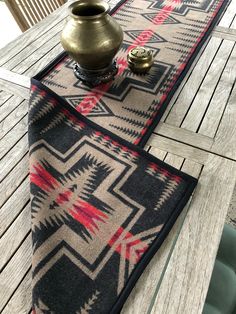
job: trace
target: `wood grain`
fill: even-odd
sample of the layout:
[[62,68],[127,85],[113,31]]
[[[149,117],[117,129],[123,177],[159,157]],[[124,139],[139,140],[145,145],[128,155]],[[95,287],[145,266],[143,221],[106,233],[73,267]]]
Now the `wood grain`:
[[[186,83],[179,94],[174,104],[165,121],[168,124],[179,127],[190,109],[193,111],[185,124],[185,128],[195,131],[197,122],[192,118],[196,112],[198,116],[204,115],[204,109],[206,105],[204,105],[211,95],[212,94],[211,89],[214,84],[210,81],[211,78],[217,82],[217,77],[215,77],[215,72],[220,74],[220,66],[224,66],[227,61],[227,57],[231,52],[227,50],[234,47],[234,43],[231,41],[224,42],[222,38],[216,38],[212,37],[203,52],[199,60],[195,66]],[[235,13],[235,8],[236,2],[233,0],[229,6],[219,24],[220,26],[225,28],[229,26],[233,28],[236,26]],[[199,90],[209,70],[208,80],[199,93]],[[204,102],[202,108],[198,108],[197,105],[202,99]],[[192,109],[192,104],[195,100],[195,96],[197,99]],[[209,90],[206,84],[210,82]],[[199,122],[199,118],[195,120]],[[207,99],[205,101],[205,95]],[[189,129],[188,124],[190,124]]]
[[177,142],[174,140],[170,139],[154,134],[153,134],[149,140],[148,143],[150,146],[155,147],[160,149],[183,157],[189,159],[198,163],[203,164],[205,163],[208,157],[208,152],[207,152],[185,144]]
[[21,59],[17,57],[20,52],[25,49],[28,45],[32,44],[35,40],[40,38],[44,36],[57,24],[67,16],[67,10],[64,8],[68,5],[66,4],[65,3],[64,7],[60,8],[53,13],[48,16],[29,30],[1,49],[0,50],[0,66],[4,65],[7,61],[12,59],[13,58],[18,58],[18,63]]
[[217,53],[215,57],[214,61],[211,65],[200,87],[194,100],[191,105],[191,107],[188,112],[184,119],[181,127],[191,131],[196,132],[201,121],[202,120],[208,105],[223,71],[226,63],[232,51],[234,44],[232,41],[224,40]]
[[[236,173],[236,163],[210,154],[208,160],[204,167],[201,176],[184,223],[177,240],[157,294],[151,313],[174,314],[187,314],[191,313],[198,314],[202,313],[204,303],[213,267],[216,254],[229,204],[233,190]],[[227,187],[227,194],[221,191]]]
[[218,153],[224,150],[224,155],[235,160],[236,160],[236,122],[235,124],[236,118],[236,84],[234,84],[234,87],[231,94],[227,105],[220,125],[215,138],[215,141],[212,147],[212,151]]
[[192,131],[187,130],[170,125],[167,123],[163,123],[161,121],[155,130],[154,133],[160,135],[185,143],[192,143],[190,144],[197,147],[201,147],[203,149],[209,150],[214,142],[213,139],[206,135],[197,134],[199,135],[197,136],[196,137],[196,133]]
[[191,104],[194,99],[199,87],[205,76],[207,71],[211,64],[214,58],[216,53],[222,42],[222,40],[218,38],[211,38],[207,46],[198,62],[181,92],[165,122],[171,125],[176,126],[180,126],[182,121],[184,118]]
[[26,134],[27,130],[28,117],[26,116],[24,116],[1,140],[0,151],[0,158],[3,158],[14,145]]
[[31,234],[29,234],[20,247],[0,274],[0,289],[1,293],[0,304],[0,311],[2,310],[9,300],[14,292],[17,288],[28,271],[31,264],[32,249],[31,248]]
[[62,5],[62,0],[47,1],[47,5],[46,6],[46,1],[26,0],[5,0],[5,2],[15,19],[22,31],[25,31],[41,20],[56,9]]
[[20,314],[29,314],[31,307],[32,302],[31,301],[31,270],[29,270],[17,289],[11,298],[2,312],[2,314],[11,314],[15,313]]
[[29,89],[17,84],[11,82],[7,80],[3,79],[0,78],[0,89],[7,92],[13,93],[13,94],[21,97],[25,99],[29,99]]
[[[0,249],[1,253],[0,266],[0,271],[10,259],[11,257],[20,245],[30,231],[31,225],[30,217],[31,217],[30,211],[30,207],[29,203],[28,203],[17,218],[16,218],[14,222],[2,237],[0,240]],[[17,237],[16,234],[16,229],[17,231]]]
[[220,121],[224,113],[224,110],[226,106],[232,89],[235,82],[236,76],[236,48],[235,46],[223,72],[219,82],[215,90],[212,98],[210,102],[207,110],[198,132],[213,139],[217,131],[219,125],[221,121]]
[[0,207],[2,206],[13,193],[18,187],[28,174],[28,156],[25,156],[15,167],[1,183],[0,188],[0,196],[1,194],[0,203]]
[[15,110],[4,119],[0,122],[0,139],[4,137],[27,113],[28,111],[28,105],[27,101],[22,101],[22,99],[20,103],[17,107],[17,104]]
[[[9,227],[29,201],[29,195],[30,197],[29,188],[29,180],[27,176],[26,179],[18,186],[16,190],[0,209],[0,222],[1,220],[0,229],[0,238],[1,238],[3,234]],[[29,216],[27,219],[29,220]]]
[[0,182],[2,181],[21,159],[25,156],[28,151],[28,137],[29,136],[25,135],[23,137],[0,161],[0,167],[1,171],[0,176]]

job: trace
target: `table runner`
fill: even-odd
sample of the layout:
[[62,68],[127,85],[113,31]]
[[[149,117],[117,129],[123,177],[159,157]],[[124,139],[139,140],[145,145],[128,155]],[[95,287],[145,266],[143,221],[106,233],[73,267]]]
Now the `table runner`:
[[33,256],[32,268],[33,276],[33,313],[80,314],[90,313],[97,314],[118,313],[138,278],[147,264],[158,249],[189,198],[196,184],[197,180],[166,164],[136,146],[129,143],[95,124],[79,113],[64,100],[40,83],[32,79],[29,113],[30,177],[31,189]]
[[[139,146],[143,146],[163,113],[171,96],[179,84],[227,2],[219,0],[183,1],[178,0],[158,1],[128,0],[121,3],[112,10],[114,16],[123,27],[125,32],[125,39],[118,55],[119,73],[113,82],[101,85],[91,90],[74,78],[72,70],[73,63],[66,54],[62,54],[51,63],[32,80],[29,116],[30,171],[31,189],[33,255],[33,313],[80,314],[99,314],[118,313],[142,272],[165,238],[190,196],[196,184],[197,180],[169,166],[142,150]],[[144,76],[133,75],[127,68],[126,57],[127,52],[136,45],[143,45],[153,50],[155,62],[149,74]]]
[[[128,0],[118,4],[112,11],[112,15],[122,27],[124,31],[124,40],[117,57],[119,68],[118,74],[113,82],[101,85],[92,89],[80,82],[73,74],[73,62],[64,52],[60,55],[41,72],[35,77],[40,81],[65,99],[80,112],[93,121],[130,142],[143,147],[155,127],[160,120],[173,94],[185,75],[196,55],[212,29],[226,5],[228,1],[218,0],[200,0],[196,1],[182,0],[158,0],[154,1],[134,0]],[[153,51],[155,62],[149,74],[142,76],[134,74],[128,69],[126,58],[128,51],[137,45],[149,48]]]

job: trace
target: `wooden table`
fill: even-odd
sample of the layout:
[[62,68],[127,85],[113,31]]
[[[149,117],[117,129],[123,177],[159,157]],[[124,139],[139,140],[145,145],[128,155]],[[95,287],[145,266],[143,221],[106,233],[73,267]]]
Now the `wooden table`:
[[[154,132],[146,147],[149,152],[170,164],[198,178],[199,182],[193,197],[177,221],[161,248],[152,260],[135,287],[124,307],[122,314],[171,313],[190,314],[201,313],[205,299],[221,234],[236,178],[236,90],[235,80],[236,72],[236,21],[235,16],[236,0],[233,0],[212,35],[202,49],[188,74],[175,94],[161,122]],[[1,50],[0,51],[0,212],[0,310],[4,314],[21,314],[30,312],[31,304],[31,242],[28,167],[27,118],[29,91],[29,77],[35,74],[62,50],[59,41],[59,34],[64,23],[66,11],[61,8]]]

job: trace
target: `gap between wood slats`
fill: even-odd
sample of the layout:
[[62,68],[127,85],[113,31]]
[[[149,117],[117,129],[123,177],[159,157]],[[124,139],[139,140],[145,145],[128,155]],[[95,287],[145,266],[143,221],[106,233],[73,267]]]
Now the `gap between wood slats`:
[[[1,132],[0,136],[0,140],[4,138],[14,127],[14,126],[21,121],[28,113],[28,109],[27,105],[25,101],[23,101],[13,112],[13,113],[7,116],[0,124],[0,128]],[[14,118],[13,116],[14,113]]]
[[1,223],[0,226],[0,239],[10,227],[13,222],[14,222],[24,209],[27,204],[28,204],[29,200],[30,193],[29,188],[29,181],[28,174],[27,176],[23,181],[17,188],[13,193],[11,196],[0,209],[0,219]]
[[[2,272],[14,255],[20,247],[27,237],[28,235],[31,231],[30,208],[30,204],[28,203],[17,218],[14,221],[10,227],[5,233],[1,239],[0,242],[1,255],[0,260],[0,273]],[[16,236],[17,233],[17,238]]]
[[27,314],[27,313],[31,314],[31,311],[30,311],[32,303],[31,280],[32,275],[31,272],[31,267],[13,294],[4,308],[2,312],[2,314],[16,314],[14,313],[21,314]]
[[4,180],[13,169],[20,163],[23,158],[28,157],[28,148],[27,150],[28,145],[25,146],[27,147],[22,147],[24,148],[20,151],[18,156],[14,157],[13,158],[13,162],[12,160],[6,161],[4,158],[3,162],[0,163],[3,164],[5,163],[7,165],[4,165],[3,170],[0,176],[0,183]]
[[221,45],[222,40],[218,39],[213,39],[211,38],[208,44],[202,54],[185,83],[180,92],[165,120],[165,122],[171,125],[179,127],[189,107],[198,91],[199,87],[204,79],[206,73],[210,67],[213,60],[217,52]]
[[18,66],[14,67],[13,71],[22,74],[29,76],[35,75],[51,61],[55,58],[63,51],[63,46],[62,48],[61,44],[57,42],[59,41],[57,37],[59,35],[56,35],[52,40],[51,42],[50,40],[44,45],[43,46],[41,51],[41,49],[37,50],[35,54],[31,54],[28,58],[18,64]]
[[[62,21],[67,16],[67,12],[68,11],[63,8],[61,8],[53,13],[52,15],[47,16],[44,20],[37,24],[26,32],[24,33],[16,39],[0,50],[1,57],[0,60],[0,65],[4,65],[7,61],[15,57],[26,48],[33,43],[34,43],[35,38],[40,38],[49,32],[50,34],[50,30],[56,25]],[[23,48],[22,46],[23,43]]]
[[203,54],[210,40],[210,37],[209,37],[203,46],[198,54],[195,58],[190,68],[180,85],[171,99],[161,119],[162,122],[166,120],[168,116],[176,102],[184,87],[188,79],[192,73],[196,65]]
[[219,153],[223,150],[224,150],[224,154],[229,158],[236,160],[236,123],[235,125],[236,117],[236,84],[234,84],[230,97],[223,116],[218,130],[215,139],[215,141],[212,147],[212,151],[215,153]]
[[24,278],[29,269],[31,265],[32,250],[31,245],[31,234],[29,234],[25,240],[11,259],[0,275],[0,279],[1,285],[5,289],[1,289],[0,294],[1,294],[0,301],[0,312],[4,308]]
[[[223,72],[230,57],[232,53],[234,47],[234,43],[226,40],[224,40],[216,54],[211,65],[206,74],[188,110],[181,123],[181,127],[196,132],[199,128],[204,116],[207,110],[216,88],[219,82]],[[233,25],[236,24],[235,20]]]
[[59,41],[59,35],[61,31],[64,24],[64,20],[63,20],[58,23],[48,32],[42,36],[36,39],[18,54],[13,58],[9,59],[4,65],[4,68],[11,70],[15,70],[15,72],[16,72],[15,68],[20,65],[20,63],[26,60],[32,55],[37,54],[39,50],[45,46],[46,44],[50,45],[51,44],[52,46],[53,38],[58,37],[57,40],[57,44]]
[[[212,270],[225,218],[233,187],[235,181],[236,169],[235,163],[222,158],[219,158],[211,154],[204,167],[201,175],[200,182],[196,188],[191,204],[191,210],[186,217],[173,251],[156,298],[151,313],[189,313],[201,313],[203,307]],[[220,193],[224,187],[226,193]],[[209,186],[211,186],[211,192],[209,192]],[[181,286],[186,288],[180,290]]]
[[[235,92],[236,88],[236,81],[234,81],[234,84],[233,84],[228,97],[227,102],[225,106],[222,114],[221,117],[220,121],[216,130],[214,138],[215,137],[216,139],[218,131],[221,126],[221,121],[222,121],[224,117],[224,113],[225,113],[227,109],[227,105],[231,102],[231,97],[234,97]],[[214,141],[213,145],[213,147],[215,143]]]
[[[1,130],[1,125],[4,120],[10,115],[23,103],[24,99],[21,99],[23,98],[16,95],[14,95],[0,107],[0,128]],[[1,135],[0,137],[1,139]]]
[[197,130],[198,133],[204,135],[214,138],[218,129],[224,113],[235,82],[236,64],[236,45],[234,45],[232,52],[226,64],[219,81],[215,89],[211,99]]
[[8,175],[2,182],[0,186],[0,196],[1,194],[0,203],[0,207],[2,207],[13,194],[26,178],[28,174],[28,156],[25,156],[12,170]]
[[7,91],[1,90],[0,93],[0,109],[5,103],[6,102],[12,97],[14,96],[10,93],[5,92]]
[[203,119],[206,112],[219,82],[223,72],[233,50],[234,43],[230,41],[223,41],[220,48],[205,76],[204,79],[199,87],[197,92],[186,113],[180,125],[181,128],[184,128],[193,132],[197,132]]
[[[172,125],[179,126],[183,120],[184,117],[196,94],[197,94],[198,90],[201,85],[204,78],[221,46],[223,40],[216,38],[211,38],[204,51],[201,57],[198,61],[191,74],[186,81],[183,87],[166,118],[164,121]],[[235,15],[235,11],[234,11],[232,6],[230,6],[227,11],[229,14],[225,14],[220,23],[224,26],[232,26],[233,21]],[[186,104],[186,99],[189,101]]]
[[4,156],[9,152],[7,151],[11,150],[14,145],[18,143],[21,139],[27,132],[27,116],[24,117],[18,122],[5,137],[1,139],[0,144],[0,159],[4,158]]

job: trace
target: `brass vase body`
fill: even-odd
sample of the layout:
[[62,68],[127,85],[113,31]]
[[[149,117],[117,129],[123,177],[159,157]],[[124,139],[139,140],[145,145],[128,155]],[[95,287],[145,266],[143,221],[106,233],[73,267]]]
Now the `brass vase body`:
[[114,57],[118,51],[123,39],[123,31],[117,22],[108,14],[109,6],[107,3],[96,0],[82,0],[72,3],[69,7],[69,18],[61,34],[61,42],[63,47],[73,59],[77,62],[80,67],[90,71],[102,70],[110,66]]

